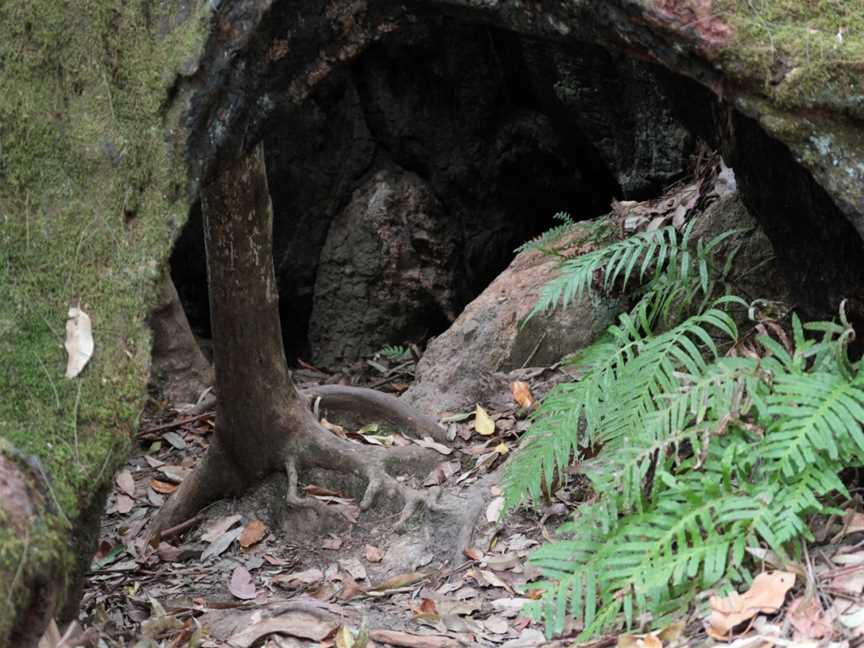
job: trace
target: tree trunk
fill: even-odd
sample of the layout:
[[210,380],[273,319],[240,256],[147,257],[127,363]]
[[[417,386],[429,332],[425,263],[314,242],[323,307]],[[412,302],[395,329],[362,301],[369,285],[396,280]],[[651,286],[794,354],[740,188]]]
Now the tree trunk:
[[[438,529],[461,552],[480,509],[480,500],[468,506],[452,497],[441,499],[436,491],[417,490],[400,483],[393,473],[425,475],[440,460],[435,453],[416,446],[388,449],[348,442],[322,428],[291,380],[284,355],[272,253],[272,212],[262,148],[260,144],[251,155],[223,164],[215,180],[202,190],[202,197],[218,402],[215,435],[202,462],[186,479],[156,517],[150,531],[156,538],[161,529],[186,521],[212,500],[240,492],[272,473],[285,471],[288,478],[287,502],[291,507],[312,509],[321,516],[334,515],[333,508],[300,494],[299,477],[309,470],[336,471],[353,483],[352,490],[364,510],[377,503],[402,513],[396,526],[402,526],[415,512],[423,509],[441,517]],[[343,388],[319,389],[315,396],[331,402],[335,409],[354,409],[390,421],[421,435],[442,437],[443,431],[434,420],[413,413],[396,399],[364,389]]]

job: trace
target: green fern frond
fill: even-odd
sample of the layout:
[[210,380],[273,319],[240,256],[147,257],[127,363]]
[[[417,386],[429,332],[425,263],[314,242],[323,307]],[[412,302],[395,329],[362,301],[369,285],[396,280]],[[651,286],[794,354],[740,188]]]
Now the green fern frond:
[[516,248],[515,253],[519,254],[526,251],[537,250],[547,254],[555,255],[555,251],[550,247],[571,232],[575,230],[577,224],[567,212],[558,212],[553,217],[554,220],[559,221],[560,224],[550,229],[539,236],[527,242]]

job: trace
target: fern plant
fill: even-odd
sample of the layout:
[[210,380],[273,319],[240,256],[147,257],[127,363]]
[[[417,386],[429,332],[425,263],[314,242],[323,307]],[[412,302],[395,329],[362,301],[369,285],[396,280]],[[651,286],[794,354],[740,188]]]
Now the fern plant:
[[[542,310],[578,298],[594,287],[638,275],[642,283],[638,302],[598,343],[574,360],[587,368],[581,381],[558,386],[546,396],[504,477],[508,506],[541,499],[544,489],[576,462],[597,495],[559,530],[563,539],[540,548],[531,558],[545,576],[537,611],[545,619],[548,635],[562,631],[567,615],[582,618],[586,638],[623,619],[627,626],[646,615],[657,624],[689,602],[700,589],[749,579],[746,548],[765,545],[782,556],[798,541],[812,539],[807,522],[811,515],[830,512],[831,497],[849,495],[837,475],[843,468],[864,464],[864,371],[848,358],[847,347],[854,333],[841,313],[841,323],[802,323],[792,316],[793,340],[788,347],[765,334],[755,337],[765,357],[735,357],[726,353],[741,337],[730,310],[747,305],[737,297],[716,296],[731,265],[711,256],[730,232],[692,250],[689,228],[681,237],[672,228],[639,235],[563,263],[562,275],[548,286],[537,307]],[[667,306],[683,297],[691,314]]]

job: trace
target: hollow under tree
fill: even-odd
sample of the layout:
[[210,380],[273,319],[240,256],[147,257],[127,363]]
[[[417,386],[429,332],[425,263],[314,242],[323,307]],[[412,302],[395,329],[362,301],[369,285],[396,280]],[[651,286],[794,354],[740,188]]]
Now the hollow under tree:
[[[270,475],[284,470],[288,478],[287,505],[311,509],[326,517],[333,512],[317,499],[301,497],[297,479],[308,470],[337,470],[350,482],[363,510],[379,505],[400,510],[397,526],[402,526],[419,509],[440,517],[435,523],[438,533],[449,534],[451,551],[465,547],[482,506],[482,497],[458,498],[435,489],[421,491],[400,483],[394,475],[409,472],[426,474],[442,457],[419,446],[386,448],[356,444],[340,438],[321,426],[309,407],[308,398],[293,385],[284,354],[272,253],[272,210],[261,144],[249,155],[222,164],[214,180],[201,189],[218,402],[214,437],[202,461],[158,513],[150,530],[155,537],[163,529],[186,521],[207,504],[219,498],[240,493]],[[394,397],[370,390],[350,387],[326,386],[315,389],[310,395],[322,399],[323,406],[335,410],[350,410],[410,428],[416,433],[442,440],[444,432],[435,421],[416,413]]]

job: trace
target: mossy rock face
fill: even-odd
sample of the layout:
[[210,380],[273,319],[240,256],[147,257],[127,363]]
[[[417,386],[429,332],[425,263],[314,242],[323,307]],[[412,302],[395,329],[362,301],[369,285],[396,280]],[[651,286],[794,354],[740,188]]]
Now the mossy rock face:
[[[90,562],[106,488],[117,465],[124,460],[146,393],[150,341],[145,318],[175,230],[184,222],[187,210],[185,161],[174,154],[165,134],[173,129],[180,139],[171,108],[184,100],[181,92],[168,101],[176,70],[195,57],[206,32],[201,10],[189,5],[164,13],[159,2],[12,0],[0,4],[0,294],[0,463],[22,458],[31,468],[21,474],[46,476],[45,487],[30,499],[29,521],[24,525],[3,520],[0,538],[0,645],[27,645],[41,622],[75,609],[81,572]],[[64,330],[68,307],[78,304],[92,319],[95,342],[94,356],[79,378],[65,379]]]

